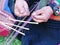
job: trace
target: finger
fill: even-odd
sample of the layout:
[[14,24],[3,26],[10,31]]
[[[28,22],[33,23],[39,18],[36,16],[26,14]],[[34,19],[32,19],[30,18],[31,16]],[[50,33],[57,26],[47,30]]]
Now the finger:
[[44,11],[36,10],[38,11],[34,11],[32,14],[32,16],[42,16],[43,12]]
[[17,15],[18,17],[19,13],[18,8],[15,8],[14,11],[15,15]]
[[35,11],[31,14],[34,15],[34,13],[38,15],[40,15],[44,12],[43,11],[42,9]]
[[47,22],[49,18],[50,17],[47,17],[43,15],[44,16],[33,16],[33,18],[35,18],[37,20],[44,20],[44,22]]
[[25,11],[24,7],[22,6],[24,6],[22,2],[21,0],[21,2],[17,1],[16,0],[15,8],[19,8],[17,9],[21,12],[19,13],[24,13]]
[[22,10],[21,12],[20,8],[19,8],[16,6],[14,11],[17,16],[21,17],[26,15],[26,13]]
[[45,21],[43,20],[38,20],[34,18],[33,19],[33,20],[39,23],[41,23]]
[[[44,19],[40,19],[40,17],[35,13],[33,13],[32,16],[34,21],[38,22],[39,23],[45,22],[44,21]],[[37,18],[37,16],[38,16],[38,17]]]
[[39,15],[35,14],[37,15],[32,15],[32,17],[38,20],[45,20],[46,19],[46,15],[45,14]]
[[19,15],[16,15],[20,17],[23,16],[28,16],[27,12],[25,10],[23,6],[23,8],[19,7],[21,8],[16,7],[18,12],[19,12]]
[[25,1],[24,3],[24,7],[27,14],[28,16],[30,12],[29,11],[28,5]]

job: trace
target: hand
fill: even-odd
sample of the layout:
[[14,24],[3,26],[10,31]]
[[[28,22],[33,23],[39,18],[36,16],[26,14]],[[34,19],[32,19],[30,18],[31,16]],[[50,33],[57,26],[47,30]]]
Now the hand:
[[41,9],[36,11],[32,13],[33,20],[39,23],[43,22],[47,22],[50,17],[53,13],[53,11],[50,6],[48,6],[41,8]]
[[15,14],[20,17],[24,16],[28,16],[29,14],[29,9],[27,4],[25,0],[16,0],[15,6],[14,9]]

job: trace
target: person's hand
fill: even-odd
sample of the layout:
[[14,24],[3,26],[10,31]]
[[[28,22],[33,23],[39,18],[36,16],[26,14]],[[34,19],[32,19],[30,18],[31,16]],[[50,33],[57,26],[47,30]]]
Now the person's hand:
[[53,11],[50,6],[45,6],[47,7],[44,7],[39,10],[33,12],[32,15],[33,20],[39,23],[43,22],[47,22],[50,17],[53,13]]
[[14,6],[14,11],[15,15],[20,16],[18,17],[28,16],[29,14],[29,10],[28,5],[25,0],[16,0],[15,7]]

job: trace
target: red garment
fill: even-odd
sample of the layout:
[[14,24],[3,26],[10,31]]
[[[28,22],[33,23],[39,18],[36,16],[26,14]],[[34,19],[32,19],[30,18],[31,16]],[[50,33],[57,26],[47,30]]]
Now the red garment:
[[8,29],[4,29],[1,25],[0,27],[0,36],[6,37],[8,35],[9,31]]
[[55,16],[53,15],[51,15],[50,19],[54,19]]

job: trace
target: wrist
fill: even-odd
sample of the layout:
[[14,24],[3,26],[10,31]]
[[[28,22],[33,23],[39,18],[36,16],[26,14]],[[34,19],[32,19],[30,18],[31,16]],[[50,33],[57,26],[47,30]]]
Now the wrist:
[[56,16],[60,14],[59,4],[58,6],[58,4],[54,2],[55,3],[49,2],[48,5],[49,6],[52,8],[54,16],[55,15]]
[[53,10],[49,5],[48,7],[50,11],[51,16],[53,14]]

